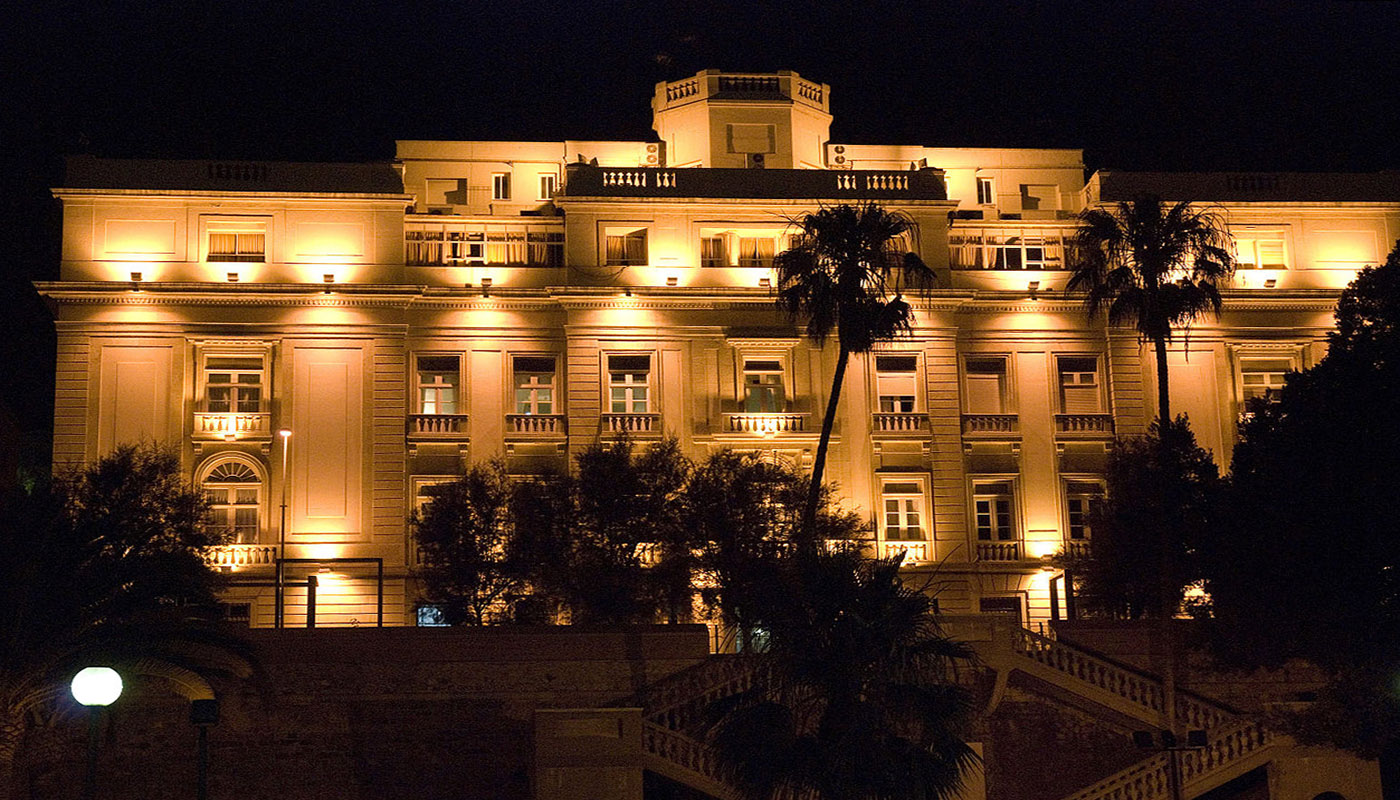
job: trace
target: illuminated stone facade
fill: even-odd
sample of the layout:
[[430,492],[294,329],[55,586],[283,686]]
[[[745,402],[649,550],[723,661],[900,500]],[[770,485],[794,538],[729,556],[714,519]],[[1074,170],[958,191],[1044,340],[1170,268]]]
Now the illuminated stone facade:
[[1379,262],[1400,235],[1400,184],[1377,176],[1097,173],[1086,181],[1080,151],[856,145],[829,142],[829,87],[790,74],[707,73],[657,86],[653,104],[658,141],[470,142],[400,141],[392,165],[103,161],[77,158],[58,196],[64,210],[61,280],[40,287],[59,307],[55,455],[61,463],[93,458],[121,442],[147,438],[174,444],[240,542],[217,556],[243,583],[228,595],[234,613],[261,627],[275,622],[274,563],[286,558],[286,624],[304,624],[308,576],[317,578],[317,625],[414,624],[413,549],[404,523],[425,485],[459,474],[464,463],[500,456],[518,473],[563,468],[587,444],[626,431],[641,442],[671,434],[695,457],[724,447],[759,450],[800,466],[810,464],[837,354],[809,343],[773,307],[771,260],[792,233],[788,220],[820,205],[871,199],[913,220],[910,247],[938,272],[940,287],[919,301],[915,333],[850,363],[827,471],[844,503],[870,519],[875,549],[903,553],[915,574],[938,568],[944,612],[1013,611],[1032,624],[1065,613],[1064,579],[1042,559],[1093,539],[1082,514],[1100,489],[1106,449],[1114,434],[1143,432],[1154,413],[1152,353],[1130,332],[1087,322],[1076,298],[1065,296],[1066,246],[1080,209],[1147,191],[1222,206],[1243,262],[1220,319],[1199,323],[1170,350],[1173,403],[1190,417],[1202,443],[1226,461],[1242,401],[1319,358],[1336,295],[1362,265]]

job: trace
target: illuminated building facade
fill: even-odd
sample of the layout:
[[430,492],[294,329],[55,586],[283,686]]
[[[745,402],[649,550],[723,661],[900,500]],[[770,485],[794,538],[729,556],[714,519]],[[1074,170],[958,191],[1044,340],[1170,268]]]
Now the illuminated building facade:
[[1064,580],[1043,559],[1093,541],[1085,512],[1101,491],[1106,450],[1114,435],[1142,432],[1154,415],[1152,352],[1130,331],[1087,322],[1077,299],[1065,295],[1067,248],[1080,209],[1143,192],[1219,204],[1236,239],[1240,268],[1220,319],[1201,322],[1170,349],[1172,394],[1205,446],[1227,461],[1241,404],[1318,359],[1337,294],[1361,266],[1380,261],[1400,234],[1400,187],[1377,176],[1098,173],[1085,180],[1081,151],[838,144],[830,141],[829,87],[792,74],[704,73],[655,88],[655,140],[534,142],[399,141],[394,163],[329,165],[73,160],[65,187],[61,280],[40,287],[60,308],[55,453],[59,463],[92,458],[127,440],[174,443],[237,540],[217,557],[245,583],[228,597],[233,613],[263,627],[278,617],[273,564],[285,559],[285,623],[304,622],[307,576],[317,577],[317,625],[414,624],[413,550],[404,521],[427,485],[459,475],[464,463],[502,456],[515,473],[564,469],[583,446],[625,432],[641,442],[672,434],[695,457],[722,448],[753,449],[804,467],[813,455],[836,354],[806,341],[773,307],[771,260],[794,232],[788,220],[821,205],[872,199],[914,222],[908,246],[937,271],[940,287],[919,300],[915,333],[851,361],[827,470],[845,504],[869,517],[876,550],[904,554],[910,571],[940,570],[943,612],[1010,612],[1031,623],[1065,615]]

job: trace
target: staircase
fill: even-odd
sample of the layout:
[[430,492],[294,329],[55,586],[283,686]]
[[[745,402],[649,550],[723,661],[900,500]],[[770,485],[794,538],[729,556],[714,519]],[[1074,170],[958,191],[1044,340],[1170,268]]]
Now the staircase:
[[[982,665],[996,672],[999,690],[1013,671],[1025,674],[1063,694],[1069,694],[1151,728],[1166,727],[1164,690],[1158,678],[990,615],[943,618],[944,634],[972,645]],[[626,702],[643,707],[643,745],[646,769],[722,800],[732,800],[737,796],[721,780],[714,751],[694,736],[709,703],[752,688],[756,674],[754,661],[743,656],[716,654],[705,661],[660,680]],[[1176,716],[1180,727],[1208,730],[1208,744],[1203,750],[1179,752],[1184,797],[1191,798],[1217,787],[1269,761],[1277,738],[1254,722],[1238,719],[1233,711],[1194,693],[1177,691]],[[1063,800],[1150,800],[1167,797],[1167,756],[1158,753]]]

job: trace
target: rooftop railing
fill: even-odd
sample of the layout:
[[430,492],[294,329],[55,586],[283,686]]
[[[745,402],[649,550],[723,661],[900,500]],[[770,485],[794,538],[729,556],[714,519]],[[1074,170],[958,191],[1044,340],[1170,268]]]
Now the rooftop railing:
[[902,170],[718,169],[682,169],[642,167],[602,167],[586,164],[570,164],[564,194],[568,197],[699,197],[723,198],[945,200],[946,192],[942,171],[934,169]]

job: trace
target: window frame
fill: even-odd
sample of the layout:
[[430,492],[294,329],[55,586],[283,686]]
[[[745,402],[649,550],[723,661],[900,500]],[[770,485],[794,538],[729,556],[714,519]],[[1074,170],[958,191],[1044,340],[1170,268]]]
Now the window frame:
[[1290,342],[1269,344],[1265,343],[1256,343],[1235,345],[1230,348],[1236,405],[1241,416],[1247,412],[1247,407],[1250,399],[1246,394],[1244,378],[1247,372],[1245,367],[1248,362],[1269,361],[1287,361],[1290,365],[1290,371],[1300,371],[1308,368],[1308,344],[1304,343]]
[[[463,354],[459,352],[425,350],[412,353],[410,378],[412,385],[412,413],[420,415],[444,415],[459,416],[465,413],[466,396],[463,390],[464,385]],[[456,382],[451,384],[424,383],[422,376],[426,374],[441,375],[450,374],[448,370],[425,370],[420,367],[423,358],[455,359],[457,363],[455,372]],[[428,412],[424,391],[429,389],[437,391],[447,387],[453,388],[452,411],[434,410]],[[441,403],[441,399],[434,402]]]
[[[656,414],[655,389],[656,354],[652,351],[605,351],[603,355],[605,368],[602,372],[604,387],[603,402],[608,414]],[[614,370],[610,361],[616,357],[644,357],[648,359],[648,369],[644,374],[632,370]],[[614,373],[628,376],[641,374],[645,375],[645,380],[639,383],[628,380],[614,381]],[[617,410],[614,406],[613,394],[616,388],[624,391],[623,410]],[[633,392],[638,386],[644,390],[643,402],[644,407],[640,410],[633,408],[637,401]]]
[[[512,414],[538,416],[561,415],[558,386],[560,355],[556,353],[536,352],[513,352],[509,354],[511,395],[509,405]],[[522,387],[519,376],[526,375],[532,376],[547,374],[536,371],[521,372],[517,366],[517,359],[540,359],[549,358],[553,363],[553,369],[548,373],[550,377],[548,385],[540,384],[532,384]],[[551,411],[539,411],[540,400],[536,394],[542,389],[547,389],[551,393],[548,401]],[[529,390],[531,394],[527,404],[531,410],[522,410],[520,395],[522,388]]]
[[[273,215],[200,215],[200,262],[208,264],[261,264],[273,262]],[[243,255],[239,253],[215,255],[212,251],[212,235],[260,235],[262,239],[262,252]]]
[[[969,530],[975,543],[1020,543],[1024,542],[1023,520],[1024,516],[1020,507],[1021,494],[1018,475],[978,475],[969,478]],[[1002,528],[995,522],[999,512],[991,509],[993,527],[989,528],[987,538],[982,537],[982,529],[978,519],[979,512],[978,505],[981,498],[996,498],[1007,497],[1007,512],[1010,518],[1006,529],[1011,536],[1003,537],[998,535]],[[1009,488],[1007,493],[978,492],[979,487],[1004,484]]]
[[[1234,246],[1236,268],[1247,270],[1290,270],[1292,249],[1289,242],[1289,225],[1235,225],[1230,227],[1230,232]],[[1261,242],[1277,242],[1279,245],[1281,264],[1264,264],[1259,246]],[[1249,242],[1248,261],[1240,246],[1240,242]]]
[[[738,359],[739,363],[740,392],[739,403],[742,413],[749,414],[759,414],[770,413],[774,414],[789,413],[791,404],[791,400],[788,388],[790,382],[786,353],[777,353],[758,351],[741,352]],[[770,400],[774,400],[775,409],[750,409],[750,388],[766,389]],[[776,383],[750,383],[749,379],[751,375],[758,376],[776,376]],[[767,369],[758,368],[750,369],[750,363],[759,364],[769,362],[775,363],[777,368]],[[772,391],[776,386],[776,394]],[[763,405],[761,398],[759,405]]]
[[492,201],[508,201],[512,199],[511,172],[507,171],[492,171]]
[[[265,346],[253,348],[227,347],[206,347],[200,347],[198,357],[199,405],[203,413],[216,414],[269,414],[272,400],[269,349]],[[225,384],[221,383],[215,384],[210,381],[211,373],[252,373],[250,369],[238,367],[219,368],[211,366],[211,361],[218,359],[256,359],[259,363],[257,370],[260,379],[256,385],[259,399],[255,410],[238,409],[238,389],[252,387],[252,384],[235,381]],[[210,395],[210,386],[226,386],[230,388],[229,408],[225,410],[214,410]]]
[[[1016,413],[1013,405],[1015,394],[1012,390],[1012,364],[1014,360],[1009,353],[987,353],[971,352],[960,355],[962,397],[963,413],[973,415],[1008,415]],[[973,373],[969,368],[970,363],[976,361],[1000,361],[1002,365],[999,384],[999,411],[976,410],[971,407],[972,396],[970,379],[972,375],[986,373]]]
[[[1099,353],[1085,353],[1067,352],[1054,354],[1054,358],[1056,397],[1059,414],[1107,414],[1106,382],[1103,367],[1104,362]],[[1094,365],[1093,375],[1094,381],[1095,411],[1071,411],[1066,400],[1066,384],[1064,378],[1066,374],[1083,375],[1083,371],[1067,371],[1063,366],[1065,361],[1080,360],[1092,361]],[[1085,384],[1073,384],[1081,388]]]
[[558,190],[558,175],[555,173],[538,173],[538,189],[537,200],[544,202],[553,200]]
[[[1066,544],[1079,543],[1087,543],[1092,541],[1092,527],[1087,517],[1093,511],[1092,507],[1088,507],[1077,513],[1072,505],[1077,498],[1090,498],[1090,502],[1102,502],[1106,495],[1106,479],[1100,475],[1088,475],[1068,474],[1061,476],[1061,496],[1063,504],[1064,524],[1064,540]],[[1092,484],[1097,487],[1097,492],[1071,491],[1075,484]],[[1085,515],[1080,524],[1082,531],[1080,536],[1074,536],[1075,519],[1078,514]]]
[[[647,266],[650,262],[649,228],[643,224],[638,226],[608,226],[604,228],[600,243],[602,247],[600,263],[610,267],[628,267]],[[609,255],[611,242],[616,239],[621,241],[621,256],[616,258]],[[633,253],[633,246],[628,243],[640,241],[640,253]]]
[[[877,351],[872,353],[871,368],[874,376],[872,383],[874,394],[872,406],[876,413],[919,413],[925,401],[923,397],[922,364],[921,353],[917,351]],[[912,358],[914,362],[913,370],[908,374],[913,383],[910,409],[885,409],[884,404],[885,397],[905,397],[905,395],[887,395],[882,392],[882,375],[905,375],[905,372],[881,371],[879,367],[880,358]]]
[[[210,456],[198,468],[196,484],[209,505],[210,515],[209,524],[234,532],[230,544],[245,545],[256,545],[263,540],[264,527],[268,524],[268,472],[262,464],[252,457],[240,452],[222,452]],[[248,470],[254,477],[253,481],[210,480],[214,473],[221,467],[228,464],[237,464]],[[251,536],[245,537],[241,532],[237,514],[238,510],[250,510],[254,512]],[[251,503],[239,500],[237,492],[250,490],[254,492],[254,499]],[[210,497],[210,492],[222,492],[228,502],[218,502]],[[215,516],[223,512],[222,520]]]
[[977,197],[977,205],[986,206],[993,206],[996,204],[995,181],[992,176],[975,176],[975,185]]
[[[880,541],[903,542],[931,542],[933,538],[929,476],[921,474],[882,474],[878,476],[879,488],[879,504],[877,514]],[[897,502],[913,500],[915,506],[913,510],[918,516],[920,535],[914,538],[906,535],[890,536],[890,500]],[[908,506],[901,506],[893,512],[901,517],[901,522],[908,523]],[[891,491],[888,487],[913,485],[916,491]],[[909,530],[911,526],[905,525],[892,529],[903,531]]]

